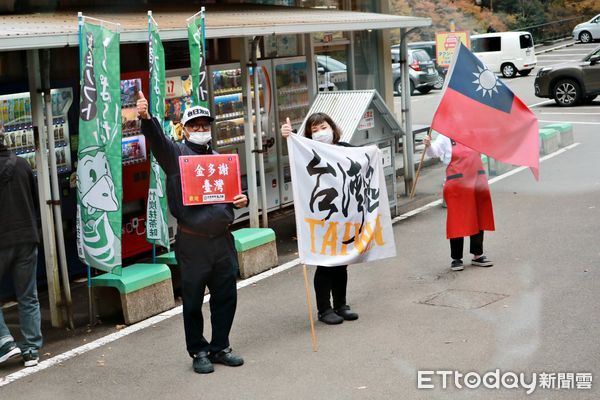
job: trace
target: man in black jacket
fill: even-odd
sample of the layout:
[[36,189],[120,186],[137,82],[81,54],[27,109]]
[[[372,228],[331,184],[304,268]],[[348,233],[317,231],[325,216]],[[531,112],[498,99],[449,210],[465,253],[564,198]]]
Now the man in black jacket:
[[[185,143],[175,143],[165,136],[158,120],[148,113],[148,103],[142,92],[138,92],[137,113],[141,119],[141,130],[148,142],[153,154],[167,176],[167,194],[169,209],[178,222],[178,229],[175,247],[176,256],[181,271],[184,325],[187,349],[193,360],[193,371],[200,373],[209,373],[214,371],[213,362],[231,366],[243,365],[243,359],[231,351],[229,337],[237,303],[236,280],[238,265],[237,254],[229,228],[234,219],[234,207],[239,208],[247,206],[248,201],[246,196],[242,194],[235,196],[233,203],[187,206],[183,204],[179,160],[179,156],[215,154],[210,144],[212,118],[208,109],[199,106],[191,107],[185,111],[182,121],[185,139]],[[206,285],[209,288],[212,332],[212,338],[210,343],[203,337],[203,317],[201,309]]]
[[17,156],[5,147],[5,138],[0,126],[0,227],[0,281],[6,273],[11,275],[18,304],[20,328],[23,338],[19,349],[7,327],[0,308],[0,363],[18,355],[22,355],[25,366],[34,366],[38,364],[39,352],[42,342],[40,308],[37,293],[36,279],[38,242],[36,193],[34,176],[30,166],[23,158]]

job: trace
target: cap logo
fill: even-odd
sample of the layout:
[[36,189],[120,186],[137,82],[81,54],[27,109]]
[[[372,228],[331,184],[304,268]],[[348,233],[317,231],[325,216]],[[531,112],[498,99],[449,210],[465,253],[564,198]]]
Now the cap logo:
[[195,107],[188,110],[188,119],[192,117],[204,116],[208,116],[209,115],[208,111],[198,107]]

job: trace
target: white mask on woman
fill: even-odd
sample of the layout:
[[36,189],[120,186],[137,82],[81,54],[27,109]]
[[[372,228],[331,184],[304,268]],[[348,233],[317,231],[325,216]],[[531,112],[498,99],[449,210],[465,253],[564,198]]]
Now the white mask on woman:
[[188,131],[189,137],[187,140],[192,143],[200,145],[206,145],[211,139],[211,131],[209,130],[207,131],[198,132],[196,131]]
[[327,129],[317,131],[312,133],[312,139],[323,143],[332,144],[333,142],[333,133],[331,128],[327,128]]

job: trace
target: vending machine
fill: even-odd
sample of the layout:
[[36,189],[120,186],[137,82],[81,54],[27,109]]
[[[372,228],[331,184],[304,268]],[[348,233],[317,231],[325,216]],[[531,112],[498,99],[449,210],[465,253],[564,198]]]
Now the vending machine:
[[[280,135],[280,125],[289,117],[294,128],[299,127],[309,106],[306,62],[304,57],[294,57],[259,61],[258,65],[261,127],[261,135],[264,154],[265,178],[268,211],[274,210],[292,202],[291,177],[286,143]],[[213,102],[213,110],[215,118],[215,134],[219,152],[234,153],[239,153],[243,171],[242,182],[245,183],[244,118],[244,104],[241,85],[241,70],[238,63],[209,66],[209,88]],[[252,96],[254,95],[253,80],[251,78]],[[258,181],[259,193],[263,183]],[[252,116],[254,125],[256,116]]]
[[[265,182],[260,182],[260,177],[257,172],[257,183],[259,194],[263,183],[266,187],[267,199],[266,210],[270,211],[278,209],[292,202],[291,176],[286,143],[280,135],[280,126],[289,116],[294,128],[299,128],[309,107],[307,79],[307,65],[304,57],[261,60],[257,63],[259,82],[259,93],[261,128],[260,136],[262,140],[265,172]],[[239,155],[242,190],[248,190],[245,144],[245,102],[242,89],[242,71],[239,62],[208,66],[209,78],[209,105],[214,119],[212,144],[218,153],[233,153]],[[183,138],[182,128],[179,123],[184,110],[191,105],[191,80],[189,68],[167,71],[165,130],[177,141]],[[240,221],[248,218],[248,210],[236,210],[236,221]],[[254,81],[251,74],[251,94],[254,108]],[[252,116],[254,131],[256,126],[256,115]],[[259,195],[259,209],[263,208]],[[254,73],[251,67],[250,74]]]
[[123,260],[149,251],[152,247],[146,239],[146,208],[149,184],[150,169],[148,153],[145,139],[140,130],[140,122],[137,117],[136,100],[136,92],[141,89],[148,94],[148,71],[125,73],[121,74],[121,82],[120,86],[122,110],[122,182],[123,194],[122,217],[122,254]]
[[[237,153],[240,158],[243,191],[247,189],[246,155],[245,148],[245,103],[242,91],[242,75],[239,63],[209,66],[209,91],[212,102],[212,111],[215,118],[214,127],[214,138],[216,145],[216,150],[221,153]],[[259,100],[260,108],[258,116],[261,120],[261,133],[256,132],[256,111],[252,118],[255,139],[259,135],[262,141],[264,161],[265,182],[260,182],[260,177],[257,173],[257,184],[259,194],[264,183],[266,189],[267,199],[266,210],[270,211],[280,207],[279,178],[277,165],[278,157],[276,143],[277,139],[274,127],[274,113],[275,107],[273,97],[272,65],[271,60],[258,61]],[[251,93],[254,110],[254,88],[253,71],[251,67]],[[259,209],[263,209],[262,200],[259,195]]]
[[[4,129],[6,146],[28,162],[36,175],[37,169],[35,155],[34,133],[32,124],[31,105],[29,92],[28,92],[0,96],[0,129]],[[73,93],[72,88],[51,89],[53,123],[52,134],[54,135],[57,170],[58,174],[62,175],[70,173],[72,168],[71,159],[71,151],[68,119],[67,114],[73,102]]]
[[179,141],[183,140],[183,131],[180,122],[185,110],[192,105],[191,90],[191,78],[189,69],[180,69],[174,70],[166,71],[165,90],[165,109],[164,124],[163,128],[166,134],[170,136],[174,141]]
[[[69,244],[75,241],[69,241],[70,228],[75,215],[74,208],[75,195],[70,186],[70,173],[72,169],[71,156],[71,138],[68,120],[68,114],[73,102],[73,89],[69,87],[51,89],[51,95],[53,122],[51,130],[55,140],[55,150],[63,224],[69,269],[69,274],[76,274],[82,271],[81,264],[77,264],[76,250],[69,252]],[[0,131],[4,130],[5,146],[27,161],[33,169],[33,173],[37,177],[36,155],[30,97],[29,92],[0,95]],[[14,293],[12,282],[6,277],[0,283],[0,299],[12,297]],[[46,271],[42,266],[43,258],[43,246],[40,246],[40,255],[38,259],[37,279],[39,283],[46,281]]]

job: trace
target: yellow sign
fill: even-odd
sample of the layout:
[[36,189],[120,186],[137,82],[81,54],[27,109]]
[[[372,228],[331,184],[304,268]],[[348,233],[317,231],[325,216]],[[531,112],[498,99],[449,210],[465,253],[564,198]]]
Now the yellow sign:
[[438,66],[447,67],[450,65],[455,51],[461,41],[466,47],[470,49],[470,39],[469,32],[465,31],[458,31],[456,32],[444,32],[436,33],[436,58]]

